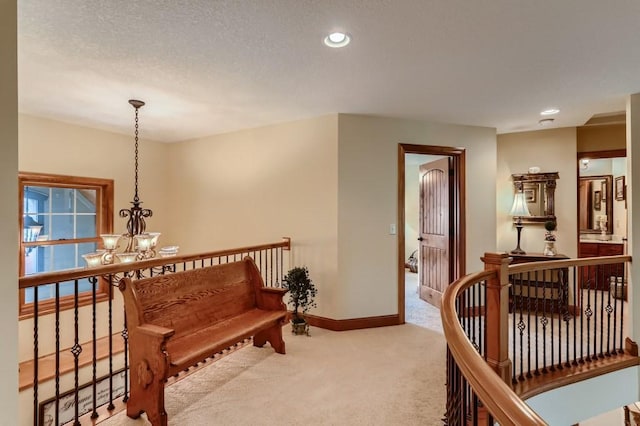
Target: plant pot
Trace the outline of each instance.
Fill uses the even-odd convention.
[[[555,241],[545,241],[545,245],[544,247],[543,254],[547,256],[554,256],[558,253],[555,247]]]
[[[304,320],[300,321],[302,322],[297,322],[291,321],[292,330],[292,334],[297,335],[305,335],[309,336],[309,324]]]

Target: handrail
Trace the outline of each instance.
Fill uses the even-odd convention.
[[[455,304],[458,295],[468,288],[485,279],[498,276],[495,271],[482,271],[462,277],[447,288],[442,299],[441,315],[445,337],[451,353],[463,374],[479,398],[498,423],[502,425],[523,425],[540,426],[548,424],[520,398],[496,373],[485,361],[471,344],[467,338],[456,314]]]
[[[98,276],[105,276],[137,270],[142,270],[165,265],[192,262],[212,258],[278,248],[285,250],[290,250],[291,246],[291,241],[289,237],[283,237],[283,241],[278,243],[270,243],[209,252],[152,259],[139,261],[134,263],[118,263],[110,265],[93,268],[79,268],[55,272],[36,274],[27,276],[19,277],[19,289],[22,289],[55,283]]]
[[[607,256],[583,258],[571,259],[549,260],[548,261],[521,263],[513,265],[509,265],[509,274],[515,274],[550,269],[556,269],[572,267],[578,267],[596,265],[615,264],[632,261],[632,257],[628,255],[618,255],[614,256]]]

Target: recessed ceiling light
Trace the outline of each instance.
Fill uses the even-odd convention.
[[[539,120],[539,125],[543,126],[547,126],[552,124],[554,121],[554,119],[552,118],[547,118]]]
[[[324,42],[328,47],[337,48],[343,47],[349,44],[351,39],[350,35],[346,33],[340,32],[333,32],[324,38]]]
[[[559,109],[554,108],[550,108],[540,112],[540,115],[545,116],[557,114],[559,111]]]

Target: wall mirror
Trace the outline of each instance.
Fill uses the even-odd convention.
[[[578,153],[578,220],[580,241],[593,239],[623,241],[627,235],[627,217],[626,182],[627,167],[625,150],[614,150],[610,151]]]
[[[579,198],[580,202],[579,211],[579,228],[581,233],[599,233],[604,229],[606,233],[611,233],[611,229],[607,224],[613,217],[613,175],[598,175],[596,176],[585,176],[579,178]]]
[[[543,223],[550,220],[556,221],[554,206],[555,202],[554,198],[555,196],[556,180],[560,178],[558,172],[550,172],[546,173],[513,174],[512,178],[514,185],[514,193],[522,191],[524,194],[530,214],[530,216],[522,216],[522,223]]]

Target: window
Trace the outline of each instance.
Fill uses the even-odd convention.
[[[113,180],[44,174],[19,173],[20,209],[20,276],[83,267],[85,263],[82,255],[96,251],[101,240],[99,234],[112,233],[113,223]],[[55,299],[55,284],[44,286],[38,288],[39,312],[51,312]],[[33,313],[34,289],[28,288],[20,291],[20,316],[28,316]],[[60,307],[64,308],[73,306],[74,282],[64,282],[59,285]],[[87,280],[81,280],[78,285],[82,304],[87,303],[91,300],[92,284]],[[108,289],[105,282],[100,282],[98,290],[100,300],[106,298]]]

